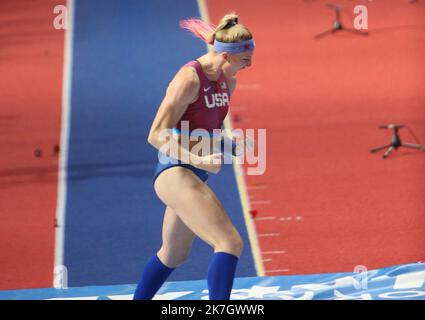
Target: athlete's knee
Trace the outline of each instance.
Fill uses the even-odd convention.
[[[190,253],[190,248],[179,249],[165,248],[163,245],[157,254],[159,258],[164,264],[170,268],[176,268],[183,264],[188,258]]]
[[[224,252],[232,254],[239,257],[241,255],[243,248],[243,241],[239,233],[235,232],[234,234],[228,237],[222,241],[214,247],[215,252]]]

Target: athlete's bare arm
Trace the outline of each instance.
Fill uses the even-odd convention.
[[[160,133],[167,129],[171,134],[171,130],[179,120],[187,109],[188,105],[197,100],[200,86],[199,79],[195,70],[189,67],[182,67],[179,71],[169,85],[164,98],[160,105],[151,127],[148,138],[149,143],[159,150],[167,143],[170,143],[170,139],[173,139],[170,133],[169,139],[162,141],[160,138]],[[188,161],[188,163],[199,168],[215,173],[219,171],[221,167],[219,163],[213,164],[213,159],[220,160],[221,155],[213,154],[201,158],[181,146],[180,142],[174,139],[173,144],[176,147],[168,149],[170,157],[184,161]]]

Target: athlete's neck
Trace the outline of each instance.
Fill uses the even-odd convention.
[[[237,71],[233,70],[230,65],[231,64],[225,63],[222,67],[223,74],[224,74],[226,78],[232,78],[236,76]]]
[[[200,63],[203,70],[207,78],[211,81],[217,81],[223,71],[222,67],[225,62],[225,60],[219,55],[212,53],[214,52],[210,52],[206,54],[197,59]]]

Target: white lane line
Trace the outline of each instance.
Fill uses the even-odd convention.
[[[68,149],[70,124],[72,77],[73,54],[74,22],[74,0],[67,0],[67,7],[69,16],[67,30],[65,31],[64,44],[63,80],[62,89],[62,109],[61,126],[60,147],[58,173],[58,187],[57,196],[56,219],[54,265],[53,287],[58,286],[55,282],[56,273],[64,264],[64,252],[65,230],[65,219],[67,184]]]
[[[291,221],[292,219],[292,217],[284,217],[280,218],[280,221]]]
[[[265,220],[273,220],[277,218],[275,217],[269,216],[271,217],[257,217],[253,219],[256,220],[260,220],[258,221]]]
[[[269,187],[266,185],[260,185],[256,186],[247,186],[247,189],[250,190],[261,190],[266,189]]]
[[[270,200],[257,200],[255,201],[251,201],[251,204],[270,204],[273,202]]]
[[[266,259],[262,259],[263,262],[269,262],[273,260],[270,258]]]
[[[278,219],[281,221],[294,221],[292,220],[301,221],[303,219],[302,216],[298,216],[294,217],[292,216],[288,216],[286,217],[282,217]]]
[[[277,269],[273,270],[266,270],[266,273],[272,273],[283,272],[287,272],[290,270],[288,269]]]
[[[267,233],[263,234],[257,234],[258,237],[271,237],[280,236],[280,233]]]

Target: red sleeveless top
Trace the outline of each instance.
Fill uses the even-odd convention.
[[[185,112],[174,128],[182,130],[181,123],[183,121],[189,121],[189,131],[202,128],[210,132],[214,129],[222,129],[222,123],[228,112],[230,100],[230,93],[226,79],[222,72],[217,82],[211,81],[206,77],[200,63],[196,60],[187,63],[185,66],[193,67],[197,72],[200,82],[199,96],[197,100],[188,106]]]

